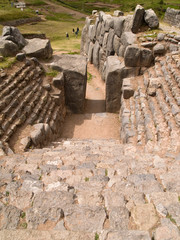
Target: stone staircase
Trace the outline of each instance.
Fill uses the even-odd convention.
[[[9,239],[52,240],[73,240],[77,239],[98,240],[162,240],[169,239],[176,240],[180,239],[179,229],[180,225],[180,204],[179,200],[180,192],[180,167],[179,163],[180,157],[174,148],[163,154],[157,149],[147,153],[143,148],[129,144],[121,145],[118,140],[71,140],[54,141],[51,146],[41,149],[35,149],[27,152],[0,157],[0,239],[5,240]],[[140,105],[140,101],[136,103]]]
[[[26,127],[32,126],[28,133],[33,132],[33,126],[36,124],[41,124],[41,128],[44,127],[46,133],[51,131],[56,133],[59,132],[60,127],[64,117],[63,114],[63,99],[62,92],[59,96],[59,103],[43,86],[43,79],[45,78],[44,71],[42,67],[37,61],[36,59],[27,59],[22,63],[15,64],[12,68],[1,74],[0,83],[0,90],[1,88],[0,97],[0,141],[5,145],[10,142],[12,138],[15,134],[19,134],[19,139],[21,138],[20,136],[23,135],[21,127],[23,127],[23,131],[26,131]],[[35,145],[40,146],[39,142],[37,140]],[[45,134],[47,139],[50,135]],[[32,140],[31,143],[28,144],[32,144]]]
[[[142,76],[131,78],[124,81],[122,99],[122,105],[120,115],[122,119],[121,133],[121,137],[124,143],[133,143],[141,145],[149,143],[153,146],[157,145],[167,148],[178,147],[180,143],[180,68],[179,55],[171,54],[164,57],[156,58],[156,62],[154,66],[146,70]]]

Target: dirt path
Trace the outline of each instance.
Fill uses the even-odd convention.
[[[105,110],[105,84],[102,80],[100,75],[96,68],[90,64],[88,66],[88,72],[92,74],[92,80],[87,83],[86,97],[85,114],[74,114],[66,116],[63,132],[61,136],[63,138],[86,139],[119,139],[119,127],[120,129],[119,123],[118,114],[106,113]]]

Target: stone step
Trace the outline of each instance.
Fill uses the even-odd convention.
[[[2,82],[0,82],[0,88],[3,90],[13,81],[15,77],[19,74],[28,66],[29,66],[29,61],[28,61],[24,63],[19,67],[18,71],[16,68],[10,76],[6,75],[6,77],[4,77]]]
[[[178,84],[177,80],[176,82],[177,77],[175,78],[171,72],[170,72],[168,68],[170,67],[168,65],[164,65],[163,67],[162,65],[162,71],[164,75],[164,78],[166,82],[166,86],[168,86],[171,93],[175,100],[176,100],[178,106],[179,105],[180,107],[180,90]],[[180,74],[180,70],[178,73],[178,77]],[[164,86],[164,80],[162,85]]]
[[[16,122],[16,126],[20,125],[25,122],[26,119],[32,108],[33,100],[37,99],[37,96],[41,94],[41,89],[38,82],[34,82],[32,86],[33,87],[31,91],[21,99],[18,100],[21,101],[17,108],[13,109],[12,107],[13,112],[12,112],[3,120],[2,124],[2,128],[4,131],[4,135],[6,135],[7,128],[8,129],[13,129],[13,132],[11,131],[9,132],[13,133],[14,132],[15,128],[14,122]],[[34,95],[34,91],[38,93],[38,95]],[[7,135],[6,138],[9,139],[10,135]],[[28,103],[29,105],[29,107],[28,108]],[[31,101],[31,104],[29,104],[30,103]],[[17,120],[18,118],[18,122]]]
[[[2,220],[0,223],[0,235],[11,238],[14,234],[18,234],[16,238],[22,239],[22,235],[29,239],[37,238],[43,240],[45,231],[47,236],[45,239],[58,239],[56,236],[73,239],[73,237],[89,239],[100,239],[104,240],[119,239],[125,239],[150,240],[153,235],[155,240],[160,240],[159,234],[163,228],[167,231],[171,230],[170,236],[179,236],[179,218],[176,214],[179,210],[178,192],[180,191],[179,181],[180,181],[179,173],[180,169],[178,161],[179,155],[173,150],[163,155],[159,156],[160,152],[158,148],[151,153],[146,153],[142,148],[138,148],[130,144],[122,145],[116,140],[62,140],[59,142],[54,142],[50,147],[41,149],[31,150],[21,155],[16,154],[3,157],[0,157],[0,175],[1,187],[0,216]],[[177,221],[172,223],[168,216]]]
[[[143,114],[144,119],[145,133],[146,138],[145,140],[146,144],[148,141],[155,143],[157,142],[157,131],[155,127],[153,117],[149,107],[149,103],[147,97],[145,86],[143,81],[144,81],[143,79],[139,79],[138,84],[138,91],[140,104],[141,110]]]
[[[33,66],[31,65],[27,67],[21,74],[22,75],[19,75],[14,79],[13,80],[10,85],[9,85],[1,91],[0,95],[0,99],[1,99],[7,95],[11,93],[10,92],[16,88],[19,88],[17,87],[22,88],[19,85],[21,84],[22,86],[22,81],[23,83],[25,79],[29,72],[30,74],[29,78],[30,76],[31,80],[34,75],[33,68]]]
[[[46,115],[47,117],[47,113],[50,107],[51,109],[53,104],[54,106],[54,104],[49,94],[48,96],[47,103],[46,104],[39,115],[38,118],[35,123],[43,123],[45,118]]]
[[[151,240],[149,233],[145,231],[132,230],[130,231],[105,231],[101,234],[102,233],[90,233],[70,231],[60,230],[62,231],[54,230],[45,231],[31,230],[4,230],[0,232],[0,234],[1,240],[8,240],[12,239],[23,240],[29,239],[30,240],[45,240],[43,239],[50,240],[101,240],[122,240],[126,239],[141,240]]]

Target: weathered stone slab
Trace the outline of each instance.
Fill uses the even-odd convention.
[[[131,216],[132,220],[136,226],[139,230],[143,230],[147,231],[153,228],[158,223],[159,219],[154,208],[153,204],[142,204],[134,207],[131,212]]]
[[[106,69],[106,75],[105,79],[106,85],[106,111],[111,112],[115,112],[119,110],[120,109],[121,91],[122,84],[122,80],[120,76],[120,68],[121,68],[119,59],[115,56],[110,56],[107,58]]]
[[[10,205],[5,207],[4,207],[2,211],[2,213],[0,213],[0,217],[2,220],[0,223],[0,230],[5,229],[16,229],[18,226],[20,220],[20,216],[22,211],[14,206]]]
[[[96,68],[99,68],[99,55],[100,47],[98,41],[96,41],[93,49],[93,63]]]
[[[133,67],[149,67],[152,63],[153,59],[153,55],[151,50],[144,48],[140,48],[135,45],[131,45],[133,46],[128,46],[125,52],[124,58],[125,64],[126,66]]]
[[[39,59],[47,59],[51,58],[53,51],[51,47],[50,40],[46,39],[41,39],[36,38],[32,39],[28,39],[27,41],[27,44],[23,49],[27,56],[31,57],[35,57]]]
[[[108,36],[107,43],[106,52],[106,56],[114,55],[113,43],[114,35],[114,30],[112,29],[110,29]]]
[[[61,219],[64,215],[64,211],[69,205],[73,204],[74,200],[73,199],[73,194],[68,192],[60,191],[54,191],[52,192],[43,192],[36,195],[33,202],[33,206],[29,209],[26,212],[26,218],[28,226],[28,228],[33,229],[37,229],[39,225],[45,224],[48,220],[55,223]]]
[[[153,29],[156,28],[160,27],[159,26],[159,21],[157,16],[153,10],[151,9],[147,9],[149,10],[145,10],[144,19],[148,26]]]
[[[14,56],[17,54],[19,50],[17,45],[11,41],[7,40],[3,40],[1,37],[0,42],[0,54],[5,57]]]
[[[148,232],[144,231],[134,230],[127,230],[122,231],[104,231],[102,234],[102,239],[110,240],[114,239],[112,240],[151,240],[151,238]]]
[[[145,10],[144,9],[141,5],[137,5],[135,9],[135,11],[133,17],[132,29],[131,29],[133,33],[137,33],[139,29],[142,25],[144,20],[143,17],[144,19],[144,14]]]
[[[41,231],[37,230],[33,230],[25,229],[27,230],[22,229],[24,230],[13,230],[15,231],[6,230],[0,231],[0,239],[3,240],[9,240],[13,239],[20,240],[44,240],[44,239],[49,240],[86,240],[90,240],[94,239],[95,235],[94,233],[75,232],[71,231],[67,231],[61,230],[62,231],[54,230],[49,231],[45,230]],[[142,240],[146,240],[148,239],[144,239]]]
[[[87,61],[85,57],[78,55],[64,55],[60,56],[56,56],[55,60],[51,65],[52,68],[56,70],[64,73],[65,94],[66,103],[70,108],[72,111],[78,113],[83,112],[84,108],[85,98],[86,89],[87,75]]]
[[[13,42],[17,45],[19,49],[21,49],[26,45],[26,41],[22,35],[16,27],[10,26],[5,26],[4,28],[3,26],[2,37],[6,37],[6,38],[8,41],[7,37],[11,37],[10,38],[9,40]]]
[[[114,28],[115,34],[119,37],[121,37],[121,35],[123,31],[123,27],[125,19],[124,17],[117,17],[119,18],[114,18]]]
[[[101,207],[77,207],[74,206],[73,208],[69,208],[66,212],[65,210],[65,218],[66,226],[69,230],[73,231],[92,232],[98,232],[102,231],[104,222],[106,218],[106,214],[104,209]]]

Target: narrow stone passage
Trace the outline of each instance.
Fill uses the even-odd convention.
[[[88,64],[88,71],[92,76],[91,80],[88,80],[87,84],[86,95],[86,104],[84,114],[71,114],[67,115],[65,121],[62,135],[60,136],[63,138],[86,139],[119,139],[119,121],[118,114],[106,113],[105,110],[105,84],[102,79],[98,71],[92,64]]]

